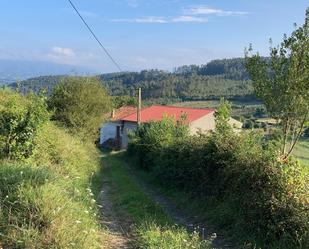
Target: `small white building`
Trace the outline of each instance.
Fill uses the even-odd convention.
[[[189,127],[190,134],[193,135],[199,132],[203,133],[215,129],[215,118],[214,116],[215,110],[213,109],[187,108],[181,107],[154,105],[141,110],[141,123],[146,123],[152,121],[159,121],[166,117],[172,117],[178,120],[184,115],[186,116],[185,122]],[[114,139],[120,148],[126,148],[129,141],[129,133],[134,132],[137,128],[137,112],[135,107],[123,107],[118,110],[112,120],[102,126],[100,134],[100,144],[103,144],[110,139]],[[229,122],[236,129],[241,129],[243,123],[231,118]]]
[[[136,113],[137,111],[136,107],[130,106],[126,106],[120,108],[115,111],[112,112],[111,118],[109,122],[103,124],[101,128],[100,129],[100,143],[101,145],[105,143],[107,141],[111,139],[116,140],[120,140],[122,136],[122,129],[123,125],[122,118],[129,115],[133,113]]]

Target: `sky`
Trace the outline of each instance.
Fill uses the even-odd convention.
[[[240,57],[244,56],[244,48],[252,43],[255,50],[266,56],[269,50],[269,39],[272,38],[274,45],[281,42],[284,32],[288,34],[293,31],[293,24],[303,25],[305,17],[305,11],[309,4],[308,0],[204,0],[109,0],[72,0],[82,15],[123,71],[135,71],[154,68],[166,70],[172,70],[177,66],[193,64],[204,64],[214,59]],[[63,64],[83,66],[100,73],[113,72],[118,70],[98,45],[72,8],[67,0],[40,1],[36,0],[0,0],[1,19],[0,26],[0,59],[39,61],[45,61]]]

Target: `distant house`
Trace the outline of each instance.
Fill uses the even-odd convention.
[[[153,106],[148,107],[141,110],[141,123],[146,123],[152,121],[159,121],[166,117],[170,117],[174,118],[178,120],[184,115],[186,116],[185,123],[189,126],[189,130],[191,135],[197,134],[198,131],[204,133],[208,131],[213,130],[215,127],[214,109],[210,109],[188,108],[181,107],[167,106],[153,105]],[[117,110],[114,117],[110,122],[103,125],[101,129],[100,144],[102,144],[109,139],[114,139],[119,142],[120,147],[125,148],[127,147],[129,140],[128,134],[136,130],[137,128],[137,113],[136,108],[132,107],[125,107]],[[236,120],[231,118],[230,120],[230,124],[237,129],[241,129],[242,123]]]
[[[130,106],[126,106],[120,108],[115,111],[114,109],[112,112],[111,117],[109,122],[103,124],[103,125],[100,129],[100,143],[101,145],[110,140],[116,140],[116,142],[120,143],[122,130],[121,132],[122,126],[122,118],[123,118],[137,111],[136,107]]]

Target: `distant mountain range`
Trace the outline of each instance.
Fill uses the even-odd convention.
[[[203,65],[189,65],[176,68],[174,72],[170,72],[159,70],[145,70],[138,72],[127,72],[103,74],[97,76],[108,90],[111,95],[135,95],[137,87],[142,87],[142,98],[151,101],[160,101],[163,103],[167,103],[173,100],[195,100],[218,99],[222,97],[229,99],[254,99],[252,85],[245,67],[243,58],[229,59],[215,60]],[[55,85],[68,75],[55,75],[53,76],[44,76],[36,77],[21,81],[20,84],[12,83],[9,87],[16,88],[25,93],[29,91],[39,92],[42,88],[51,92]]]
[[[43,75],[93,75],[95,72],[92,70],[83,67],[71,65],[53,63],[49,62],[41,61],[28,61],[12,60],[0,59],[0,85],[14,82],[20,80],[24,80],[30,78],[37,77]]]

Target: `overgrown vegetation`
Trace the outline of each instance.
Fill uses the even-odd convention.
[[[96,172],[99,166],[98,155],[94,145],[71,136],[62,128],[49,121],[44,99],[31,95],[23,96],[5,89],[0,91],[1,100],[0,104],[1,132],[0,136],[2,156],[0,163],[0,247],[9,248],[100,248],[101,235],[97,219],[97,208],[90,188],[92,175]],[[8,144],[11,150],[6,150]]]
[[[0,159],[6,158],[7,159],[28,158],[32,153],[34,139],[38,130],[48,119],[48,114],[46,107],[45,100],[32,94],[30,94],[25,97],[8,89],[0,90]]]
[[[138,130],[129,147],[129,153],[137,156],[141,162],[140,166],[147,170],[164,186],[173,187],[208,200],[208,209],[215,210],[216,214],[224,224],[225,228],[238,226],[235,232],[239,233],[239,238],[250,241],[255,245],[267,248],[307,248],[309,244],[309,233],[308,229],[309,219],[308,205],[309,199],[307,176],[302,170],[298,162],[292,159],[283,162],[277,160],[277,146],[275,141],[269,142],[265,140],[261,134],[251,133],[234,134],[224,121],[228,107],[222,107],[222,111],[217,113],[217,130],[209,135],[190,136],[185,132],[186,128],[180,129],[181,124],[175,125],[175,121],[167,119],[162,122],[155,122],[144,125]],[[169,139],[177,134],[177,139]]]
[[[1,162],[0,173],[0,232],[0,240],[4,248],[99,248],[100,238],[96,215],[96,207],[91,195],[90,184],[91,175],[96,171],[99,164],[95,159],[99,157],[92,146],[85,146],[57,127],[52,124],[46,124],[40,132],[36,140],[37,146],[33,156],[26,161]]]
[[[135,246],[138,248],[147,248],[151,249],[164,248],[180,248],[187,249],[195,248],[200,249],[205,248],[209,248],[209,242],[200,240],[198,233],[189,234],[184,228],[175,225],[171,219],[164,213],[161,207],[152,200],[132,177],[128,171],[128,169],[124,164],[123,154],[111,154],[103,159],[105,164],[104,173],[104,178],[107,178],[111,182],[114,193],[113,200],[116,210],[121,216],[125,216],[133,223],[132,227],[137,236],[137,241]]]
[[[98,129],[103,121],[104,119],[104,114],[111,110],[111,102],[108,94],[97,78],[67,77],[62,80],[54,89],[49,100],[49,107],[53,112],[53,119],[61,123],[65,127],[69,129],[72,134],[77,135],[83,139],[91,139],[93,140],[98,137]]]

